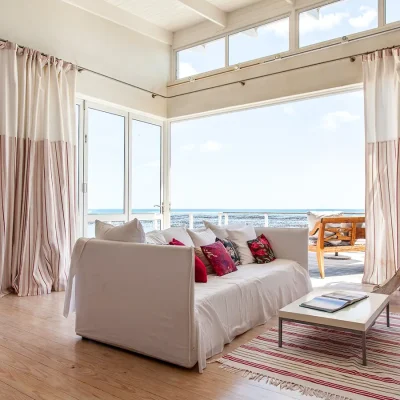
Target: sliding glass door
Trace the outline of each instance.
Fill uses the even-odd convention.
[[[162,214],[161,191],[161,160],[162,122],[154,121],[150,119],[109,107],[87,102],[83,102],[81,109],[84,113],[82,177],[82,182],[79,186],[79,194],[82,198],[83,217],[80,236],[95,237],[95,221],[100,220],[115,225],[119,225],[135,218],[141,219],[146,231],[161,228]]]
[[[149,214],[162,214],[161,167],[161,138],[162,130],[161,126],[156,124],[142,121],[136,119],[132,119],[131,124],[131,213],[145,216]],[[159,221],[148,221],[144,224],[147,229],[155,228],[159,228]]]

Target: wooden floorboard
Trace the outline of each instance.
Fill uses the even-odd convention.
[[[287,399],[293,397],[298,397],[262,383],[245,379],[238,374],[232,374],[220,369],[217,363],[210,363],[203,374],[199,374],[196,368],[188,370],[132,353],[88,340],[83,340],[74,334],[74,315],[67,319],[62,317],[64,293],[55,293],[47,296],[21,298],[11,295],[0,299],[0,399],[15,400],[39,399],[53,400],[88,399],[113,400],[121,399],[132,400],[232,400]],[[266,324],[256,328],[238,337],[224,349],[224,354],[250,340],[270,327],[276,325],[276,318]],[[393,306],[393,312],[400,312],[400,307]]]

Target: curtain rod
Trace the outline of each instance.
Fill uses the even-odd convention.
[[[343,60],[348,59],[352,62],[355,62],[357,57],[368,54],[371,52],[355,54],[356,55],[341,57],[303,66],[265,74],[240,80],[195,90],[186,93],[182,93],[170,96],[166,96],[113,77],[78,65],[77,68],[80,73],[85,71],[114,81],[142,91],[151,94],[152,98],[160,97],[166,99],[174,98],[205,91],[240,83],[244,87],[246,82],[267,77],[312,67]],[[309,53],[325,48],[337,46],[344,44],[343,43],[337,43],[327,46],[323,46],[317,49],[308,50],[295,54],[284,56],[277,59],[265,61],[266,62],[250,65],[253,66],[268,63]],[[359,41],[369,37],[380,35],[388,32],[400,30],[400,27],[395,27],[382,32],[372,33],[361,38],[350,40],[344,43]],[[8,40],[0,38],[0,41],[8,42]],[[23,49],[27,46],[17,45]],[[220,74],[231,72],[234,71],[227,71]],[[197,80],[206,79],[206,77],[201,78]],[[44,52],[40,54],[47,56]],[[391,46],[395,48],[399,46]]]

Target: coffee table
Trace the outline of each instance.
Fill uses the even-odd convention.
[[[387,326],[390,327],[389,302],[389,296],[381,294],[368,293],[369,297],[339,311],[331,313],[300,307],[301,303],[311,300],[315,297],[335,291],[335,289],[320,289],[309,293],[285,307],[279,310],[279,347],[282,347],[283,322],[288,321],[340,330],[360,333],[362,340],[362,351],[363,365],[367,365],[367,359],[366,338],[368,330],[373,326],[376,320],[386,307],[386,316]],[[361,292],[350,291],[354,293],[359,293]]]

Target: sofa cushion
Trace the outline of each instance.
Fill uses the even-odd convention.
[[[195,247],[199,247],[211,244],[215,242],[216,236],[211,229],[207,228],[207,229],[201,231],[187,230],[187,232],[191,238],[193,242]]]
[[[137,243],[146,243],[145,233],[143,229],[142,225],[139,220],[135,218],[135,219],[126,223],[122,225],[116,226],[97,220],[95,222],[95,238],[97,239],[115,241]]]
[[[268,240],[263,233],[255,239],[247,242],[250,250],[253,256],[258,264],[263,264],[271,262],[276,259],[274,253],[270,244]]]
[[[167,242],[167,243],[171,242],[174,238],[179,241],[183,243],[184,245],[192,247],[195,247],[194,244],[185,227],[179,226],[181,227],[173,227],[160,231],[165,238]]]
[[[248,246],[247,242],[250,240],[256,239],[257,237],[256,233],[253,226],[247,225],[242,228],[236,229],[227,229],[228,235],[229,240],[234,243],[238,251],[240,258],[241,264],[250,264],[255,262],[254,258]]]
[[[155,231],[147,232],[146,235],[146,243],[150,244],[159,245],[167,245],[168,243],[161,231],[157,230],[153,230]]]
[[[223,225],[216,225],[204,220],[203,221],[205,227],[211,229],[216,236],[217,237],[221,239],[225,239],[228,238],[228,234],[227,229],[234,229],[241,228],[246,226],[245,224],[241,224]]]
[[[216,242],[206,246],[201,246],[202,251],[209,261],[213,268],[215,272],[218,276],[222,276],[230,273],[237,270],[237,269],[231,257],[221,242]]]
[[[241,264],[240,259],[240,257],[237,249],[234,243],[227,239],[221,239],[217,238],[214,240],[219,241],[224,245],[224,246],[230,255],[232,259],[236,266],[240,265]]]
[[[195,255],[195,282],[200,283],[206,283],[207,281],[207,273],[205,265],[197,255]],[[173,238],[171,242],[169,243],[170,245],[179,246],[186,246],[181,242]]]

